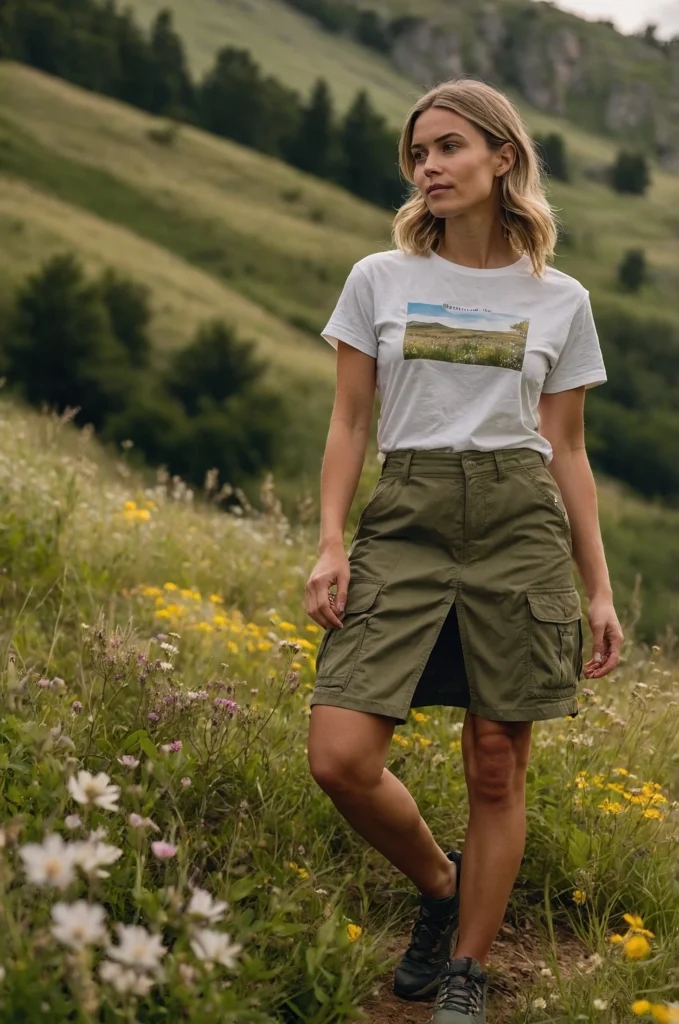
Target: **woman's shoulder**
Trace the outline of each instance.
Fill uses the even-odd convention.
[[[558,269],[550,264],[546,264],[543,281],[555,292],[570,296],[576,304],[583,300],[589,293],[587,288],[576,278]]]
[[[382,270],[393,271],[422,262],[426,257],[407,253],[400,249],[390,249],[372,253],[357,261],[355,265],[369,276]]]

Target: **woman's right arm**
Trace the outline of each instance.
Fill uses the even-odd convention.
[[[360,478],[372,424],[376,383],[376,359],[351,345],[338,340],[337,355],[336,393],[321,470],[321,519],[318,549],[319,557],[306,585],[306,611],[322,627],[342,628],[341,614],[346,602],[350,572],[348,557],[344,547],[344,527]],[[329,587],[337,585],[334,607],[330,604]]]

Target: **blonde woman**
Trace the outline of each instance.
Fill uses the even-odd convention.
[[[325,630],[317,655],[308,747],[311,774],[355,830],[419,888],[419,906],[408,948],[396,969],[394,991],[405,999],[435,998],[434,1024],[479,1024],[486,1021],[487,955],[501,924],[525,846],[525,784],[533,722],[578,714],[577,683],[583,673],[581,604],[572,573],[575,560],[587,597],[593,648],[583,674],[597,680],[616,667],[623,636],[615,609],[599,526],[595,485],[585,449],[583,418],[585,391],[607,380],[587,290],[576,280],[549,265],[556,239],[555,220],[544,194],[536,153],[518,112],[504,94],[475,79],[444,82],[422,96],[407,116],[399,144],[402,174],[412,183],[412,194],[394,216],[394,249],[368,255],[353,266],[323,336],[338,351],[336,396],[321,474],[321,527],[317,562],[306,585],[306,611]],[[463,707],[462,755],[470,813],[462,852],[439,847],[410,794],[385,765],[394,728],[406,722],[409,708],[435,705]],[[342,533],[364,463],[376,386],[382,401],[377,435],[383,470],[346,553]]]

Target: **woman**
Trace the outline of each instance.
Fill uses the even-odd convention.
[[[394,992],[409,1000],[437,994],[434,1024],[485,1023],[486,975],[483,969],[518,872],[525,845],[525,782],[533,721],[577,715],[576,685],[582,673],[581,603],[573,578],[573,558],[588,596],[593,648],[584,676],[597,680],[616,667],[623,637],[614,606],[599,528],[595,486],[584,445],[584,390],[607,381],[587,290],[573,278],[545,264],[557,241],[554,217],[543,192],[535,151],[515,106],[500,92],[478,80],[445,81],[421,97],[407,116],[399,144],[400,168],[414,190],[394,218],[394,249],[369,255],[354,264],[323,337],[337,349],[337,391],[321,475],[322,506],[319,557],[306,586],[306,611],[326,630],[318,650],[308,746],[311,773],[352,827],[419,888],[419,910],[408,948],[395,971]],[[408,708],[440,704],[465,708],[462,749],[470,812],[463,853],[440,849],[407,790],[384,766],[394,728],[407,720]],[[376,385],[382,399],[377,441],[384,458],[381,477],[363,511],[347,555],[342,534],[365,458]]]

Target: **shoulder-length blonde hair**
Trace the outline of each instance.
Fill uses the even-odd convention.
[[[502,223],[506,237],[517,251],[530,257],[536,274],[542,277],[547,259],[552,260],[557,239],[557,224],[555,215],[545,195],[545,182],[539,157],[518,110],[504,93],[481,81],[469,77],[446,81],[432,88],[417,101],[408,114],[399,139],[399,163],[402,176],[413,185],[413,192],[396,213],[393,224],[392,239],[397,248],[416,255],[427,255],[430,250],[436,251],[445,230],[445,219],[433,216],[413,180],[415,163],[411,150],[415,122],[422,112],[432,107],[451,110],[465,118],[483,133],[489,146],[495,150],[509,141],[515,146],[516,157],[511,168],[499,179]]]

